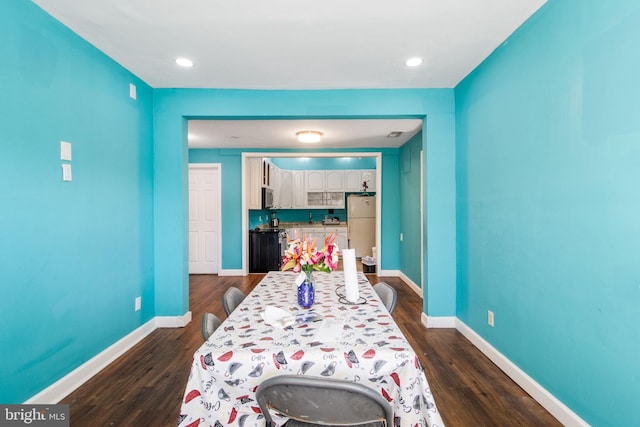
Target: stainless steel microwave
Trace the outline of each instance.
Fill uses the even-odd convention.
[[[268,188],[263,187],[262,190],[262,209],[271,209],[273,206],[273,190]]]

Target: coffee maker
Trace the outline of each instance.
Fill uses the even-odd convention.
[[[279,220],[276,216],[276,212],[272,212],[271,215],[270,225],[272,228],[276,228],[279,227]]]

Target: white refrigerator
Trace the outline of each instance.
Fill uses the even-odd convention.
[[[372,247],[376,246],[376,238],[375,234],[376,228],[376,196],[364,196],[350,195],[347,200],[347,220],[348,230],[349,248],[355,249],[355,253],[357,258],[365,256],[372,256]]]

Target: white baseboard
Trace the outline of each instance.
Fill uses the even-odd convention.
[[[174,328],[183,327],[190,323],[192,319],[192,313],[193,312],[189,311],[182,316],[159,316],[155,317],[155,324],[156,328]]]
[[[421,323],[427,328],[455,328],[457,318],[453,316],[428,316],[422,311],[421,318]]]
[[[154,318],[124,337],[65,376],[26,401],[25,404],[56,404],[87,381],[139,342],[156,329],[156,323]]]
[[[423,292],[421,287],[419,286],[414,282],[407,276],[402,272],[400,272],[399,275],[400,279],[401,279],[407,284],[408,284],[411,289],[422,299],[423,299]]]
[[[379,269],[375,274],[378,276],[391,277],[399,277],[401,273],[400,270],[383,270]]]
[[[173,328],[186,326],[192,319],[192,314],[190,311],[181,316],[160,316],[152,319],[124,337],[65,376],[23,403],[28,404],[53,404],[57,403],[86,382],[147,336],[157,328]]]
[[[225,269],[227,270],[220,269],[218,273],[218,276],[243,276],[246,274],[244,274],[242,269]]]
[[[463,322],[456,318],[456,329],[464,335],[470,341],[498,367],[529,394],[566,427],[588,427],[589,425],[570,409],[501,353]]]

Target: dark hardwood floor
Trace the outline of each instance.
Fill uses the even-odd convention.
[[[184,328],[156,330],[109,366],[68,396],[61,403],[69,403],[71,426],[175,426],[191,364],[193,354],[202,343],[200,324],[202,314],[208,310],[224,320],[225,316],[221,301],[222,294],[230,286],[236,286],[248,294],[264,275],[253,274],[245,277],[220,277],[213,275],[196,275],[190,277],[190,307],[194,320]],[[420,322],[423,301],[398,278],[380,278],[370,274],[370,282],[385,281],[398,290],[398,302],[393,316],[419,356],[443,420],[447,426],[560,426],[561,424],[491,362],[464,337],[454,329],[426,329]]]

